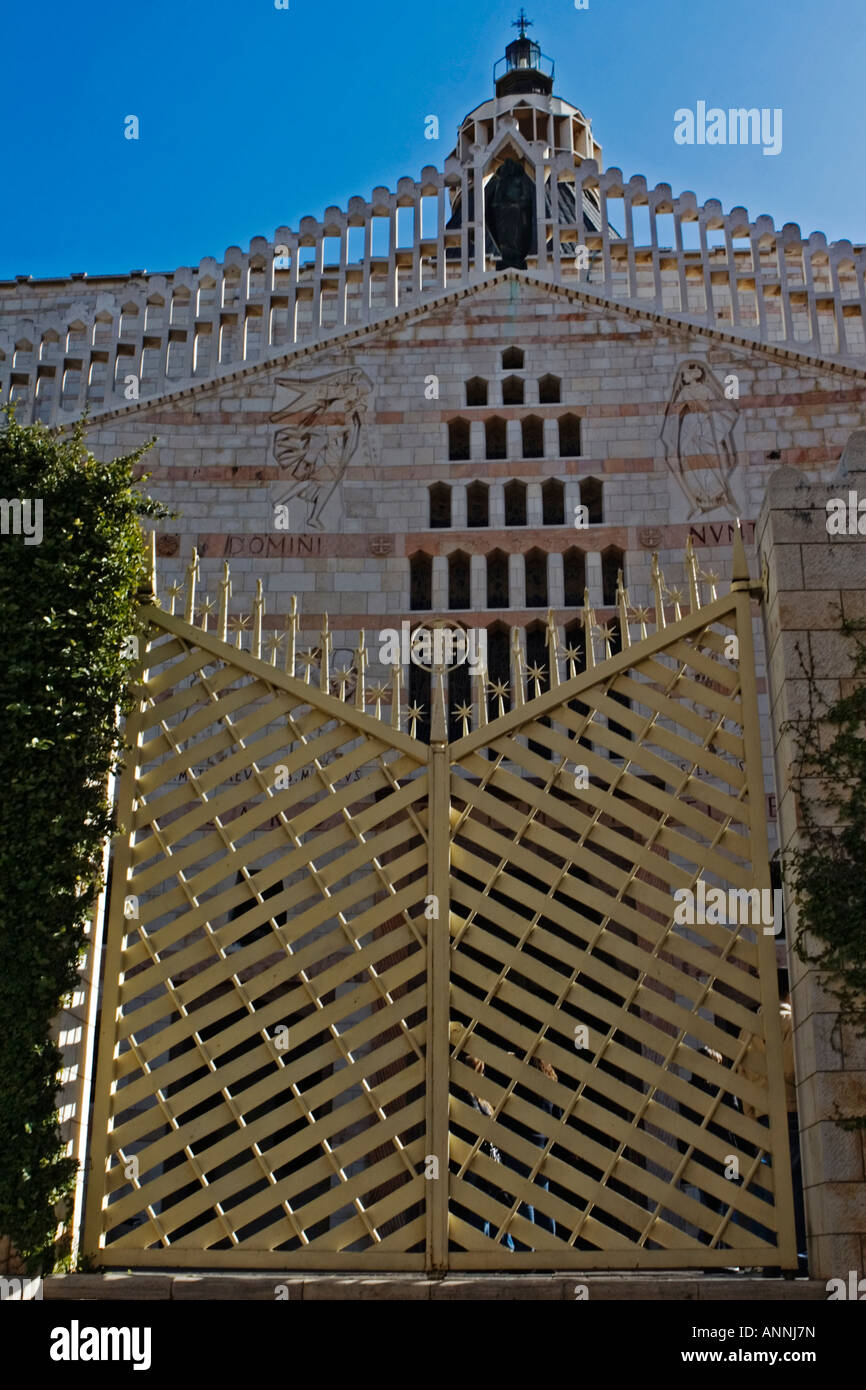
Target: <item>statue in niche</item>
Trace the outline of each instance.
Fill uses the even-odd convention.
[[[731,490],[731,478],[738,465],[734,431],[738,416],[733,402],[725,397],[723,389],[706,364],[698,360],[690,360],[678,366],[660,433],[668,466],[690,505],[689,517],[723,508],[737,516],[741,510]]]
[[[271,422],[281,426],[274,439],[274,455],[288,482],[287,488],[280,482],[271,495],[276,506],[299,496],[307,505],[306,525],[310,530],[324,530],[322,513],[344,477],[349,463],[356,452],[366,421],[371,382],[362,371],[338,371],[308,382],[298,378],[278,378],[276,384],[293,392],[294,397],[286,407],[271,417]]]
[[[526,255],[536,252],[535,203],[535,187],[520,163],[515,158],[508,158],[500,167],[488,183],[485,192],[485,213],[488,231],[498,249],[500,258],[496,269],[513,268],[526,269]]]

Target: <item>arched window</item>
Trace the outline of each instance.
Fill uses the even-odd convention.
[[[444,483],[436,483],[429,488],[429,512],[431,528],[447,528],[451,526],[451,487]]]
[[[416,552],[410,559],[410,610],[415,611],[429,610],[432,606],[432,557],[422,552]]]
[[[448,605],[450,609],[466,609],[470,607],[470,557],[461,551],[457,551],[448,556]]]
[[[502,352],[502,369],[509,370],[522,369],[524,365],[524,351],[516,347],[512,347]]]
[[[521,378],[514,376],[509,376],[502,381],[502,405],[522,405],[524,401],[524,383]]]
[[[467,489],[467,523],[470,528],[489,526],[489,490],[487,484],[475,480]]]
[[[558,421],[559,441],[559,453],[561,457],[578,457],[581,451],[580,436],[580,420],[577,416],[569,414],[559,417]]]
[[[586,586],[586,558],[584,552],[573,546],[563,555],[564,587],[564,602],[566,607],[578,608],[583,606]]]
[[[521,423],[522,435],[522,453],[524,458],[542,458],[544,454],[544,427],[543,420],[539,417],[530,415],[523,419]]]
[[[625,559],[624,552],[616,546],[610,546],[602,554],[602,578],[603,604],[607,607],[614,607],[617,601],[617,588],[619,571],[624,569]]]
[[[543,525],[563,525],[565,520],[564,505],[564,485],[557,479],[548,479],[542,486]]]
[[[544,552],[538,549],[533,549],[528,552],[525,558],[525,573],[526,607],[531,608],[539,607],[546,608],[548,603],[547,557]]]
[[[486,458],[490,460],[500,460],[507,458],[507,444],[506,421],[500,417],[494,417],[485,422]]]
[[[471,407],[487,406],[488,402],[488,382],[484,379],[477,376],[468,380],[465,385],[466,397],[466,406]]]
[[[505,526],[525,526],[527,522],[527,493],[526,484],[518,480],[513,480],[504,487]]]
[[[602,482],[594,478],[587,478],[580,483],[580,493],[581,505],[586,506],[588,513],[588,524],[596,525],[603,522]]]
[[[510,603],[509,588],[509,563],[508,556],[500,550],[496,550],[487,555],[487,608],[508,608]]]
[[[540,378],[538,385],[539,389],[539,404],[555,404],[561,401],[561,380],[550,373]]]
[[[470,426],[467,420],[458,418],[448,421],[449,460],[464,461],[470,459]]]

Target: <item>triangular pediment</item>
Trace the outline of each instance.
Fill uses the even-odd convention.
[[[174,390],[89,415],[91,430],[110,420],[138,416],[144,420],[170,403],[198,401],[216,395],[225,395],[227,386],[240,395],[258,381],[295,369],[310,373],[318,361],[324,365],[336,357],[346,363],[346,354],[380,339],[411,338],[413,328],[451,308],[457,316],[490,293],[513,294],[515,287],[557,304],[620,323],[654,325],[669,335],[672,330],[683,335],[683,342],[704,340],[777,362],[802,365],[804,369],[860,380],[866,379],[866,370],[780,345],[767,344],[723,328],[700,325],[682,317],[613,300],[581,286],[560,286],[530,272],[510,270],[492,274],[477,282],[420,300],[415,305],[380,315],[375,322],[341,328],[315,343],[269,354],[254,363],[225,370],[200,381],[186,383]]]

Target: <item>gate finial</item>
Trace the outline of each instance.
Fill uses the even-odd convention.
[[[221,641],[227,642],[228,616],[228,607],[232,592],[229,562],[224,560],[223,578],[219,583],[220,595],[218,636]]]
[[[666,622],[663,596],[664,578],[659,564],[658,553],[654,551],[652,555],[651,576],[656,612],[656,624],[659,631],[666,627]]]
[[[587,586],[584,590],[584,607],[582,617],[585,635],[586,661],[587,668],[594,668],[596,664],[593,637],[593,632],[595,624],[595,616],[590,605],[589,590]]]
[[[199,560],[197,548],[194,546],[192,550],[191,561],[187,569],[187,587],[185,611],[184,617],[186,622],[191,625],[194,617],[196,593],[196,581],[199,576]]]
[[[511,685],[515,707],[523,706],[525,699],[523,653],[520,640],[520,630],[515,625],[511,629]]]
[[[329,628],[328,614],[324,612],[321,634],[320,675],[320,690],[324,693],[330,693],[330,649],[332,638]]]
[[[750,580],[749,568],[744,545],[741,520],[737,517],[736,521],[733,542],[732,584],[744,582],[748,584]]]
[[[290,677],[295,678],[296,658],[296,647],[298,627],[297,595],[290,595],[290,609],[284,624],[288,634],[285,667],[286,672]]]
[[[399,730],[401,725],[402,672],[402,668],[399,662],[395,662],[392,668],[392,679],[391,683],[392,691],[391,724],[392,728]]]
[[[691,610],[693,613],[699,610],[701,606],[700,590],[699,586],[697,560],[691,535],[688,536],[686,544],[686,567],[689,584]]]
[[[444,667],[440,662],[433,666],[431,677],[431,718],[430,737],[431,743],[445,743],[448,737],[445,688],[444,679]]]
[[[367,654],[365,644],[365,632],[362,628],[359,633],[359,639],[356,651],[356,679],[355,702],[356,708],[363,711],[366,703],[365,674],[367,662]]]
[[[558,638],[552,610],[549,608],[547,616],[547,639],[549,674],[549,685],[551,689],[560,685],[560,677],[558,663]]]

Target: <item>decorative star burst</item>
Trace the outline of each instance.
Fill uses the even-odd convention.
[[[424,707],[416,703],[413,703],[407,707],[407,716],[411,722],[422,720],[424,715]]]
[[[340,698],[345,700],[345,691],[348,684],[354,677],[355,673],[351,667],[347,668],[343,667],[338,669],[332,676],[332,682],[340,686]]]
[[[308,680],[308,678],[312,667],[316,664],[318,657],[318,649],[310,647],[303,649],[298,653],[297,660],[304,669]]]
[[[272,661],[273,661],[281,648],[285,639],[285,634],[281,634],[273,633],[267,640],[267,645]]]
[[[467,720],[471,720],[473,712],[473,708],[472,704],[462,704],[454,707],[452,711],[453,717],[457,719]]]
[[[487,686],[488,694],[492,697],[502,699],[507,698],[509,687],[508,682],[502,681],[488,681]]]

